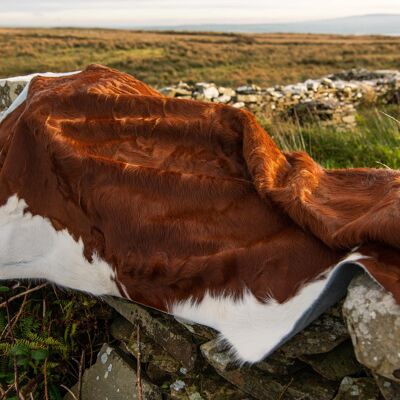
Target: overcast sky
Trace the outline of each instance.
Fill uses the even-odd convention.
[[[115,27],[122,26],[127,27],[159,25],[171,25],[205,23],[262,23],[299,21],[376,13],[400,13],[400,0],[245,0],[95,0],[0,0],[1,9],[0,14],[0,26],[90,26]]]

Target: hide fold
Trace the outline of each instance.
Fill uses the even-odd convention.
[[[186,319],[214,327],[232,346],[240,360],[254,362],[269,354],[343,296],[348,283],[358,270],[364,269],[400,302],[400,257],[399,172],[387,169],[325,170],[303,152],[282,153],[250,112],[220,104],[168,98],[127,74],[94,64],[81,73],[58,77],[36,76],[0,125],[0,261],[0,278],[46,278],[61,285],[100,295],[117,295]]]

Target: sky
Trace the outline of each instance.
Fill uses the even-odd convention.
[[[264,23],[302,21],[368,14],[396,13],[400,15],[400,0],[238,0],[61,0],[0,0],[0,26],[69,26],[112,27],[133,27],[163,25],[203,24],[216,23],[230,24],[237,23]]]

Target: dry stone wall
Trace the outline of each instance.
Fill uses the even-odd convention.
[[[26,84],[26,82],[22,81],[16,81],[5,79],[0,79],[0,117],[1,119],[1,114],[5,111],[18,96],[22,91]]]
[[[212,83],[197,83],[192,85],[184,82],[159,89],[163,93],[172,97],[209,101],[227,104],[240,108],[245,107],[255,112],[262,112],[268,119],[276,115],[287,116],[297,119],[301,123],[315,121],[339,127],[352,127],[355,123],[355,116],[357,108],[363,104],[381,104],[400,103],[400,72],[395,70],[370,71],[364,70],[352,70],[330,75],[316,80],[310,79],[300,83],[284,86],[279,85],[267,88],[262,88],[256,85],[241,86],[236,89],[218,86]]]
[[[353,348],[354,334],[351,329],[351,338],[345,321],[342,315],[342,302],[332,308],[269,357],[253,365],[240,365],[233,359],[228,347],[218,340],[217,332],[204,326],[188,323],[148,308],[119,299],[107,298],[107,302],[116,312],[111,328],[112,337],[109,344],[105,344],[99,353],[97,362],[83,374],[82,400],[128,400],[138,398],[138,359],[141,370],[143,399],[208,400],[386,400],[400,400],[400,385],[393,376],[381,375],[379,368],[368,368],[359,362]],[[388,330],[384,346],[393,353],[399,351],[396,338],[390,338],[391,319],[385,322],[381,316],[378,322]],[[357,278],[352,285],[346,303],[354,303],[354,287],[375,288],[369,277],[364,276],[361,281]],[[374,308],[384,308],[387,303],[387,298]],[[361,334],[372,334],[373,328]],[[77,386],[71,389],[76,394]],[[73,400],[70,395],[66,399]],[[360,312],[366,307],[360,307]]]

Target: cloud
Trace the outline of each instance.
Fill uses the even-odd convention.
[[[114,0],[62,0],[58,1],[42,0],[22,0],[16,1],[2,0],[0,11],[0,25],[10,26],[129,26],[168,25],[202,23],[261,23],[294,21],[311,19],[330,18],[341,16],[374,13],[400,13],[399,0],[338,0],[329,3],[318,0],[217,0]]]

